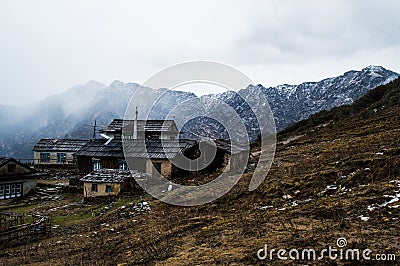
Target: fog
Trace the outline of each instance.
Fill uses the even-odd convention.
[[[107,84],[117,79],[126,82],[144,83],[149,77],[168,66],[187,61],[198,60],[211,60],[228,64],[242,71],[257,83],[270,86],[286,83],[296,84],[305,81],[314,81],[331,76],[335,76],[351,69],[360,69],[372,63],[399,72],[400,22],[397,12],[400,8],[400,1],[377,1],[233,1],[101,1],[97,0],[79,1],[26,0],[16,1],[2,0],[0,4],[0,64],[1,104],[24,106],[39,101],[50,95],[61,93],[72,87],[93,80]]]

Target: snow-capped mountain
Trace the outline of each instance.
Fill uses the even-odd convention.
[[[268,98],[270,105],[275,117],[277,129],[281,130],[289,125],[309,117],[312,114],[322,110],[328,110],[336,106],[352,103],[370,90],[380,85],[386,84],[396,78],[400,75],[380,66],[369,66],[359,71],[349,71],[340,76],[326,79],[316,82],[306,82],[299,85],[282,85],[272,88],[265,88],[261,85],[258,85]]]
[[[249,105],[253,106],[256,113],[263,113],[265,107],[260,102],[260,97],[256,94],[262,92],[266,97],[273,112],[276,126],[278,131],[321,110],[328,110],[336,106],[352,103],[370,90],[380,85],[385,84],[397,78],[399,74],[378,66],[370,66],[358,71],[349,71],[340,76],[326,79],[316,82],[307,82],[297,85],[283,85],[267,88],[260,85],[250,85],[237,93],[229,91],[221,94],[204,95],[198,98],[193,93],[160,89],[145,88],[138,96],[142,104],[155,104],[145,102],[150,96],[163,95],[153,107],[150,118],[156,119],[173,118],[173,109],[181,105],[180,114],[191,115],[193,106],[186,106],[182,102],[198,101],[202,103],[204,115],[211,115],[225,112],[218,104],[222,101],[231,107],[242,119],[251,139],[255,139],[259,133],[259,126],[256,118]],[[88,139],[92,137],[93,130],[91,126],[96,121],[100,128],[105,126],[115,118],[123,118],[127,106],[131,97],[140,85],[133,83],[124,83],[120,81],[114,81],[108,86],[91,80],[87,84],[75,87],[62,94],[50,96],[40,103],[22,108],[6,106],[0,106],[0,116],[3,122],[0,126],[0,155],[21,158],[32,158],[32,147],[41,138],[75,138]],[[227,134],[222,124],[210,118],[201,116],[189,121],[182,129],[184,137],[210,136],[216,138],[226,138]],[[139,118],[141,113],[139,109]]]
[[[237,93],[230,91],[217,95],[207,95],[200,97],[210,103],[214,101],[222,101],[231,106],[244,122],[249,135],[250,140],[254,140],[260,132],[258,123],[255,114],[261,114],[265,113],[263,103],[260,99],[258,93],[262,92],[268,101],[274,116],[276,130],[279,131],[294,123],[307,118],[311,115],[322,110],[328,110],[336,106],[352,103],[372,89],[380,85],[386,84],[400,76],[398,74],[379,66],[369,66],[359,71],[349,71],[340,76],[325,79],[318,82],[307,82],[297,85],[290,85],[286,84],[273,87],[266,88],[261,85],[250,85],[246,88],[241,90]],[[216,138],[226,138],[228,137],[221,124],[209,119],[201,118],[194,123],[187,125],[187,131],[200,131],[204,134],[211,135]],[[222,112],[218,107],[218,102],[213,105],[216,110],[209,110],[209,113]],[[259,125],[264,128],[267,125]],[[254,108],[252,112],[250,105]],[[213,128],[217,130],[209,130]]]

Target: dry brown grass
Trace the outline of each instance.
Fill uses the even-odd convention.
[[[61,227],[53,232],[51,237],[22,245],[10,247],[0,251],[0,265],[114,265],[125,263],[129,265],[252,265],[261,263],[255,253],[266,244],[276,248],[313,248],[319,251],[329,245],[334,246],[338,237],[345,237],[350,248],[369,248],[380,253],[394,253],[399,257],[400,240],[399,208],[380,207],[371,212],[366,207],[383,203],[388,200],[383,195],[394,195],[399,188],[391,180],[400,179],[400,107],[381,110],[377,113],[362,119],[358,115],[304,132],[292,133],[302,136],[284,144],[278,145],[275,161],[264,183],[256,191],[248,192],[247,188],[251,174],[245,174],[233,190],[217,201],[202,206],[190,207],[171,206],[146,196],[142,199],[148,200],[153,211],[127,219],[121,218],[119,206],[137,201],[141,198],[132,197],[123,199],[102,216],[98,210],[105,207],[100,204],[89,206],[78,206],[60,210],[52,214],[53,220],[58,221],[67,216]],[[59,203],[44,203],[34,207],[45,213]],[[346,262],[325,260],[316,263],[322,265],[340,265]],[[349,190],[329,190],[322,194],[329,184]],[[274,261],[269,263],[279,265],[284,263],[291,265],[292,261]],[[369,221],[361,221],[360,215],[369,216]],[[283,199],[288,193],[293,199]],[[365,261],[358,264],[369,264]],[[310,263],[306,261],[298,264]]]

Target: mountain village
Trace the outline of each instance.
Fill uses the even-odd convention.
[[[316,236],[330,242],[345,233],[358,232],[352,239],[353,244],[361,247],[364,238],[378,246],[384,244],[389,252],[395,254],[396,232],[386,228],[397,228],[399,174],[398,145],[391,142],[398,139],[398,102],[399,78],[369,91],[351,104],[315,113],[308,118],[279,131],[274,162],[263,184],[252,193],[247,190],[261,153],[260,139],[251,141],[249,157],[243,158],[244,153],[240,146],[223,139],[211,138],[203,139],[201,145],[216,145],[216,155],[211,160],[201,156],[200,140],[184,138],[185,132],[179,131],[174,120],[142,120],[137,118],[130,120],[115,118],[101,130],[94,129],[92,139],[56,138],[41,138],[32,147],[33,160],[26,164],[17,158],[0,157],[0,230],[1,248],[0,257],[8,264],[24,264],[44,261],[48,264],[90,264],[97,263],[107,265],[153,264],[156,260],[174,264],[175,257],[181,261],[198,261],[191,254],[217,264],[222,263],[227,257],[218,257],[220,250],[229,247],[230,262],[241,260],[251,264],[257,262],[253,244],[259,245],[280,235],[279,244],[289,245],[298,233],[311,243]],[[188,185],[201,185],[214,180],[226,168],[235,176],[235,160],[246,160],[247,167],[236,185],[222,198],[203,206],[182,207],[165,204],[146,193],[138,182],[162,175],[170,180],[162,188],[165,193],[175,191],[174,183]],[[201,170],[180,169],[169,161],[180,154],[191,159],[202,158],[196,168]],[[387,235],[381,243],[376,242],[369,232],[377,230]],[[198,251],[178,244],[182,241],[198,243]],[[116,253],[104,253],[104,244],[114,248]],[[236,243],[243,252],[236,252],[232,243]],[[214,254],[211,260],[207,254]]]

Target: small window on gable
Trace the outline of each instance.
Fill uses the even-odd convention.
[[[112,191],[112,186],[110,185],[106,185],[106,189],[105,192],[111,193]]]
[[[15,173],[16,169],[16,164],[8,164],[7,167],[8,173]]]
[[[101,167],[101,163],[100,159],[92,159],[93,169],[94,171],[99,170],[103,167]]]
[[[98,191],[98,187],[97,184],[93,183],[95,184],[92,184],[91,191],[93,192],[97,192]]]
[[[122,160],[118,160],[119,169],[122,170],[128,170],[128,167],[126,161],[121,159]]]

